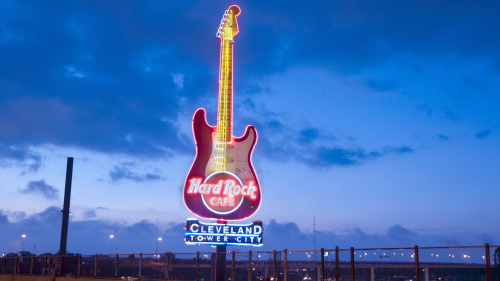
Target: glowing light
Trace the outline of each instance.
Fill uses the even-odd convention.
[[[216,34],[221,39],[220,54],[218,111],[217,126],[213,127],[207,124],[205,109],[199,109],[194,113],[192,130],[196,147],[196,156],[185,181],[183,199],[186,208],[198,216],[209,219],[222,219],[226,221],[241,220],[248,218],[258,211],[262,198],[257,175],[251,163],[251,159],[258,136],[254,127],[247,125],[244,136],[238,138],[232,136],[233,116],[233,64],[234,60],[233,51],[233,39],[239,32],[237,19],[242,11],[238,6],[232,5],[224,13]],[[232,176],[226,177],[219,176],[218,179],[222,179],[219,190],[215,187],[217,183],[207,182],[209,176],[217,172],[234,173]],[[232,179],[234,183],[231,189],[228,185]],[[221,195],[226,186],[227,194]],[[208,163],[198,159],[210,159]]]

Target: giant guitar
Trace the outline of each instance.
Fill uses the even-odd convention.
[[[251,162],[252,153],[257,141],[257,131],[252,125],[247,127],[242,137],[232,137],[233,97],[233,40],[238,32],[237,18],[240,13],[240,7],[233,5],[226,10],[216,35],[221,39],[219,82],[218,109],[217,124],[214,128],[207,123],[205,109],[198,109],[194,114],[192,126],[197,153],[185,182],[183,192],[184,203],[189,210],[196,215],[204,218],[228,221],[245,219],[253,215],[259,207],[262,199],[260,185],[255,171]]]

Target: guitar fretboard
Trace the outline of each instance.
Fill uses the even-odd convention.
[[[221,143],[226,143],[231,142],[232,138],[232,65],[232,52],[233,44],[232,40],[222,40],[221,53],[221,63],[219,87],[219,97],[218,120],[217,126],[218,142]]]

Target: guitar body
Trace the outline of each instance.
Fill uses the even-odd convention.
[[[251,161],[252,152],[257,141],[257,134],[254,126],[248,126],[243,136],[238,138],[233,138],[232,142],[227,145],[228,154],[231,161],[226,164],[223,171],[218,170],[216,159],[218,154],[217,143],[217,127],[213,127],[207,124],[205,109],[198,109],[194,114],[192,126],[197,151],[195,159],[185,181],[183,196],[186,207],[197,216],[210,219],[227,220],[240,220],[250,217],[258,210],[262,199],[260,185]],[[210,188],[210,183],[214,186],[209,192],[205,192]],[[206,187],[200,186],[204,184],[208,185]],[[193,191],[198,187],[198,192]],[[217,191],[217,183],[219,186]]]

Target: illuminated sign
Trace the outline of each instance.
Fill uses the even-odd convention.
[[[219,28],[217,34],[221,41],[219,81],[219,90],[217,126],[213,127],[207,124],[205,109],[198,109],[194,114],[192,126],[196,149],[196,156],[184,183],[183,199],[186,206],[192,213],[203,218],[225,220],[223,221],[240,220],[253,216],[260,206],[262,198],[260,185],[251,161],[253,150],[257,141],[257,132],[253,126],[247,126],[244,135],[240,137],[233,137],[232,132],[233,104],[233,39],[239,31],[237,20],[241,10],[238,6],[233,5],[225,12]]]
[[[230,224],[208,223],[199,222],[197,219],[188,219],[185,228],[185,242],[189,245],[198,244],[221,245],[255,246],[263,246],[263,229],[261,221],[255,221],[251,224]]]

